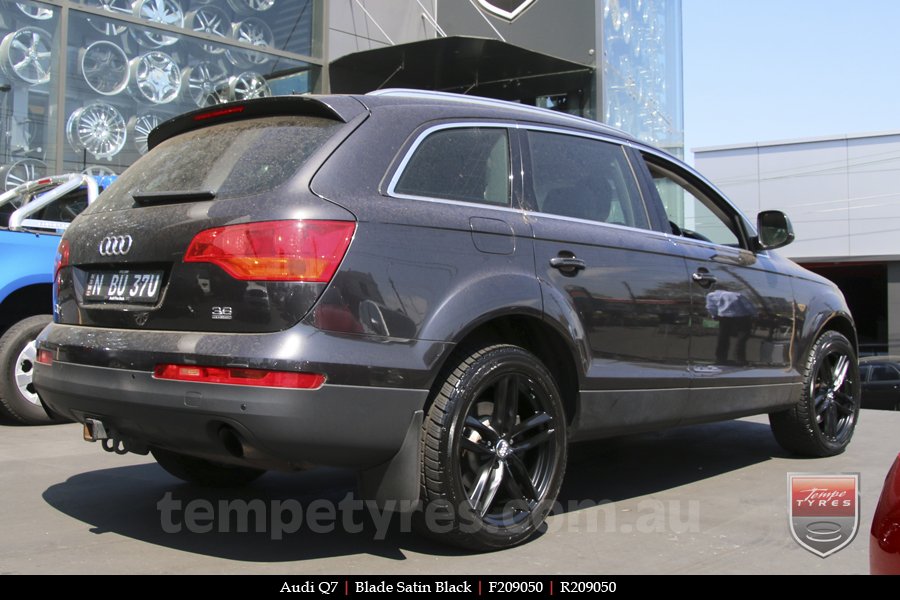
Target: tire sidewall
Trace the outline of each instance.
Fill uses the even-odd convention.
[[[564,476],[566,455],[565,417],[559,392],[552,376],[536,357],[517,347],[505,346],[491,350],[465,372],[453,390],[454,413],[449,432],[451,443],[446,445],[443,459],[450,468],[452,483],[452,492],[444,504],[444,509],[454,511],[454,519],[460,532],[474,536],[482,546],[493,548],[509,547],[525,540],[536,532],[552,508]],[[465,419],[482,393],[502,378],[511,374],[525,375],[533,388],[543,394],[549,405],[544,409],[553,416],[556,431],[553,473],[540,502],[524,520],[509,526],[498,526],[485,522],[470,506],[462,482],[461,452],[460,448],[462,432],[465,428]]]
[[[40,333],[52,319],[49,315],[35,315],[22,320],[10,327],[0,338],[0,395],[5,409],[12,417],[21,422],[29,424],[45,424],[55,422],[54,418],[46,411],[42,404],[35,404],[22,394],[15,382],[15,370],[18,362],[19,356],[26,346],[34,341]]]
[[[830,454],[836,454],[842,452],[851,441],[860,413],[861,388],[858,364],[856,354],[852,346],[844,336],[835,332],[830,332],[823,336],[813,350],[813,356],[804,383],[804,394],[806,398],[807,415],[814,438]],[[851,392],[855,400],[854,407],[853,421],[844,441],[840,442],[832,441],[826,437],[817,424],[815,400],[811,388],[822,362],[832,351],[838,351],[847,355],[850,360],[847,377],[851,383]]]

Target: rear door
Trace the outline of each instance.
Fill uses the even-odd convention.
[[[863,399],[865,408],[873,408],[893,410],[900,406],[900,369],[893,363],[872,363],[867,365],[868,375],[863,386]]]
[[[686,260],[690,277],[691,315],[690,319],[692,388],[691,405],[686,417],[747,412],[786,402],[798,374],[792,367],[794,320],[793,290],[791,278],[779,272],[767,252],[753,251],[749,230],[740,214],[720,195],[695,174],[660,155],[646,151],[642,155],[653,184],[652,189],[666,213],[678,251]],[[723,393],[722,386],[731,388]]]
[[[544,310],[550,319],[571,324],[585,349],[586,367],[582,389],[579,431],[586,434],[615,431],[653,423],[676,423],[687,399],[689,346],[690,289],[684,260],[664,233],[654,230],[626,149],[615,140],[556,130],[524,126],[522,133],[526,149],[525,185],[528,214],[534,230],[536,270],[542,286]]]

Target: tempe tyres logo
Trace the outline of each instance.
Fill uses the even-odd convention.
[[[792,536],[802,547],[823,558],[835,553],[849,544],[857,533],[859,521],[859,473],[828,475],[824,474],[788,473],[789,522]]]

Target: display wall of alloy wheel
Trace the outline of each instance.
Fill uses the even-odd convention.
[[[227,83],[220,87],[219,96],[220,102],[237,101],[271,96],[271,91],[264,77],[257,73],[253,72],[245,72],[228,79]]]
[[[132,15],[132,4],[131,0],[84,0],[85,5],[101,9],[114,14],[119,14]],[[117,36],[123,34],[127,30],[127,26],[113,22],[89,16],[88,21],[93,28],[104,35],[111,36]]]
[[[135,0],[132,10],[133,16],[152,22],[168,25],[180,28],[184,28],[184,13],[180,3],[175,0]],[[179,37],[148,29],[131,28],[129,31],[138,43],[148,48],[155,49],[171,45],[177,42]]]
[[[124,118],[117,108],[104,102],[94,102],[76,110],[71,114],[67,122],[66,130],[67,138],[71,146],[77,150],[85,150],[96,158],[110,158],[120,152],[124,146],[126,139],[126,124]]]
[[[147,114],[137,115],[129,119],[127,126],[127,135],[135,149],[142,155],[146,154],[148,150],[148,136],[151,130],[158,126],[162,121],[158,115],[150,113]]]
[[[0,166],[0,182],[2,182],[4,191],[8,191],[22,184],[42,177],[47,174],[47,164],[41,160],[28,158],[16,161],[10,164]]]
[[[231,39],[257,46],[262,50],[274,46],[274,37],[271,30],[265,22],[258,18],[251,17],[232,24]],[[246,68],[261,65],[268,61],[269,57],[263,53],[246,50],[229,49],[225,51],[227,57],[234,65]]]
[[[81,171],[82,174],[97,177],[117,176],[117,172],[108,167],[99,165],[93,165],[86,168]]]
[[[152,51],[133,59],[130,64],[132,84],[138,98],[146,99],[155,104],[164,104],[173,101],[181,91],[181,70],[170,55],[157,51]]]
[[[31,18],[42,21],[52,19],[54,15],[54,11],[51,9],[28,3],[21,2],[17,2],[16,5],[19,10],[26,15]]]
[[[185,69],[182,78],[182,86],[190,100],[198,107],[206,107],[220,102],[218,91],[223,82],[228,80],[228,71],[218,62],[203,61]]]
[[[186,17],[186,22],[189,28],[196,32],[203,33],[218,37],[226,38],[230,35],[232,24],[228,14],[218,6],[210,5],[201,7],[188,13]],[[200,46],[205,53],[217,55],[222,53],[226,50],[222,45],[200,42]]]
[[[268,10],[274,6],[276,0],[227,0],[229,6],[236,12],[240,14],[251,14],[261,12]]]
[[[48,32],[40,28],[28,26],[17,30],[6,35],[0,43],[0,68],[8,77],[13,77],[32,85],[46,83],[50,78],[52,38]]]
[[[84,79],[90,88],[101,95],[117,95],[127,87],[130,77],[130,72],[128,59],[124,51],[117,45],[108,41],[97,41],[80,51],[80,58],[79,62]]]

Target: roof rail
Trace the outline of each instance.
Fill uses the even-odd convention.
[[[370,96],[405,97],[410,98],[428,98],[445,101],[458,102],[487,107],[500,107],[519,111],[530,114],[544,116],[551,115],[556,118],[571,121],[580,125],[588,124],[614,133],[625,138],[634,139],[630,134],[601,122],[561,112],[503,100],[478,96],[472,96],[454,93],[426,90],[402,88],[388,88],[369,92],[365,95]]]

